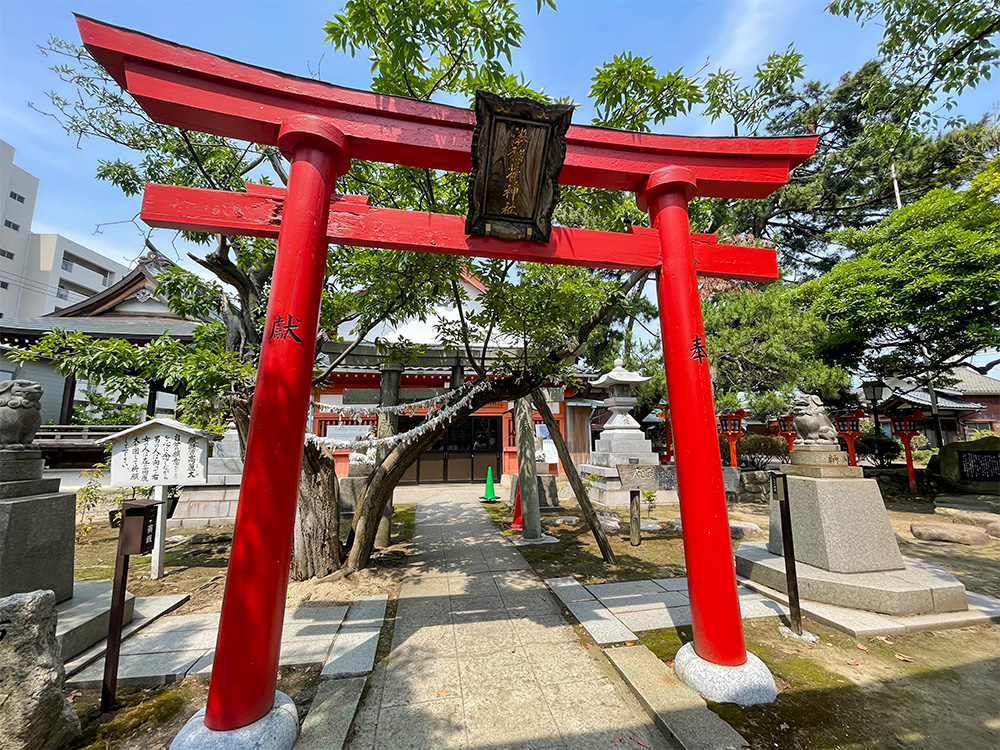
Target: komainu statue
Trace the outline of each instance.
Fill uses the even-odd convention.
[[[837,448],[838,443],[836,430],[826,413],[821,400],[817,395],[805,394],[795,398],[793,402],[794,426],[797,433],[799,442],[804,446],[829,446],[833,449]]]
[[[0,382],[0,450],[20,450],[29,448],[41,423],[41,406],[40,401],[44,391],[39,384],[28,380],[19,379]]]

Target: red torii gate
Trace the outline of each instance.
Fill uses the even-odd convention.
[[[719,665],[736,666],[746,662],[696,275],[762,280],[778,278],[774,251],[716,244],[714,235],[691,235],[686,205],[693,196],[753,198],[766,196],[786,182],[790,170],[813,154],[817,138],[698,138],[634,133],[571,125],[560,183],[636,192],[639,206],[650,213],[652,227],[618,233],[554,227],[549,244],[464,235],[464,218],[370,207],[364,198],[334,194],[335,178],[347,172],[351,158],[454,171],[470,172],[474,111],[335,86],[247,65],[77,15],[79,30],[88,50],[153,119],[164,124],[280,147],[291,161],[287,190],[248,185],[247,194],[147,185],[141,217],[153,226],[279,237],[233,543],[205,721],[210,730],[238,729],[264,716],[273,706],[299,473],[327,242],[515,260],[656,271],[668,391],[675,430],[676,460],[695,647],[698,656]]]

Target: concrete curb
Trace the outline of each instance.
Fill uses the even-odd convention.
[[[727,723],[707,707],[706,703],[697,692],[681,683],[674,673],[644,645],[607,648],[604,652],[663,735],[677,747],[686,750],[745,750],[750,747],[746,740]]]

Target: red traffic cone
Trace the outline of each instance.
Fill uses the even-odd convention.
[[[512,521],[510,525],[510,529],[520,530],[523,528],[523,524],[521,506],[521,498],[520,487],[518,486],[516,493],[515,503]]]

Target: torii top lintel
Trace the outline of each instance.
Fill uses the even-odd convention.
[[[76,19],[84,44],[94,57],[154,120],[169,125],[276,146],[281,123],[296,114],[315,114],[327,119],[347,136],[353,158],[449,171],[470,172],[475,114],[472,110],[347,88],[264,69],[78,15]],[[631,132],[572,125],[567,133],[567,152],[560,183],[635,192],[655,169],[673,165],[688,167],[697,179],[696,194],[709,197],[763,198],[787,182],[789,171],[814,153],[817,137],[750,138],[673,136]]]

